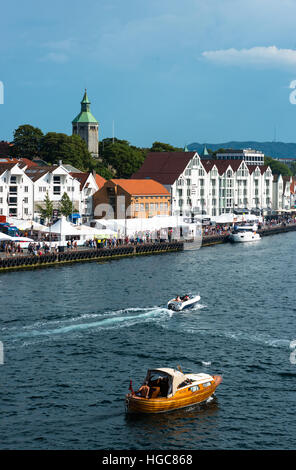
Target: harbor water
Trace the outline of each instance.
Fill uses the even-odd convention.
[[[296,339],[295,279],[296,271],[295,232],[265,238],[254,244],[225,244],[193,251],[54,267],[45,269],[4,273],[0,275],[1,303],[0,339],[4,349],[4,362],[0,367],[0,449],[161,449],[165,450],[206,449],[295,449],[296,380],[296,366],[291,342]],[[203,372],[223,375],[223,381],[213,398],[206,404],[165,414],[146,416],[125,414],[124,398],[131,378],[135,390],[142,382],[149,367],[175,367],[179,364],[184,372]],[[202,298],[197,308],[179,313],[166,310],[166,302],[177,294],[199,294]]]

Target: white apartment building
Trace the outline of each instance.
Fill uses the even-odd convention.
[[[24,169],[20,168],[19,164],[15,163],[9,163],[1,164],[0,162],[0,215],[9,216],[22,219],[28,219],[33,217],[33,210],[32,203],[34,191],[34,186],[30,178],[25,174]]]
[[[197,152],[155,152],[148,155],[141,169],[132,178],[152,178],[160,182],[170,190],[172,205],[172,214],[177,215],[206,214],[210,217],[233,212],[234,210],[271,209],[272,205],[273,190],[272,186],[273,176],[270,168],[263,165],[247,165],[244,160],[227,160],[201,159]]]
[[[277,175],[273,175],[273,199],[272,208],[275,210],[279,210],[283,209],[286,210],[291,208],[294,204],[293,194],[291,194],[291,189],[292,177],[288,176]]]
[[[103,181],[98,184],[96,179],[96,175],[92,173],[76,173],[70,172],[71,176],[79,182],[80,186],[80,212],[82,219],[82,223],[87,222],[93,219],[94,210],[93,207],[93,193],[94,195],[99,188],[100,190],[104,183]],[[104,179],[100,177],[102,181]],[[102,184],[100,187],[100,183]]]
[[[38,207],[44,205],[44,201],[47,193],[53,204],[53,208],[58,210],[62,196],[66,192],[72,202],[75,212],[79,213],[83,223],[93,218],[92,196],[103,184],[105,180],[98,175],[94,175],[91,173],[71,173],[61,164],[54,166],[46,166],[28,165],[22,161],[17,162],[13,161],[9,162],[0,163],[0,215],[22,219],[32,219],[38,221],[40,218],[40,211]]]

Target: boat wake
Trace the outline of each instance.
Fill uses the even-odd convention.
[[[100,330],[124,327],[128,327],[143,322],[155,321],[163,319],[167,319],[171,316],[165,308],[152,307],[150,308],[132,308],[95,314],[87,314],[81,315],[75,318],[58,320],[39,321],[33,324],[23,326],[21,332],[16,326],[10,329],[11,336],[7,327],[5,333],[13,340],[38,337],[48,337],[56,335],[63,335],[71,333],[79,333],[88,330]]]

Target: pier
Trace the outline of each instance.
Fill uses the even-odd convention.
[[[190,242],[176,241],[171,242],[147,243],[132,245],[124,245],[111,248],[88,249],[84,248],[75,250],[74,249],[59,253],[53,253],[43,254],[39,256],[25,254],[12,256],[0,257],[0,273],[17,269],[30,269],[79,262],[101,261],[117,259],[128,257],[177,252],[183,251],[186,246],[190,247]],[[296,231],[296,223],[270,226],[259,229],[258,232],[262,237],[267,236]],[[204,235],[202,239],[201,247],[212,246],[229,242],[229,233],[224,234]]]
[[[175,242],[148,243],[144,244],[120,246],[112,248],[86,249],[69,250],[59,253],[49,253],[38,256],[32,255],[19,255],[4,257],[0,258],[0,272],[4,272],[9,270],[22,269],[28,269],[39,268],[49,266],[57,266],[62,264],[79,262],[102,261],[114,259],[119,259],[123,257],[141,256],[151,254],[161,254],[173,252],[183,251],[184,247],[183,242]]]
[[[261,237],[279,234],[294,231],[296,231],[296,222],[291,224],[285,224],[270,226],[265,226],[257,231],[261,236]],[[229,232],[221,235],[204,235],[202,241],[202,247],[220,244],[229,242]]]

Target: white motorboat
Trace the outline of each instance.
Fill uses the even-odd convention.
[[[229,237],[232,242],[246,242],[257,241],[261,239],[260,235],[257,232],[258,228],[256,224],[252,225],[254,226],[247,225],[235,226],[234,230],[230,235]]]
[[[175,311],[181,311],[185,309],[191,308],[198,303],[200,299],[200,295],[194,296],[187,296],[189,295],[179,298],[172,299],[168,302],[167,307],[169,309]]]

